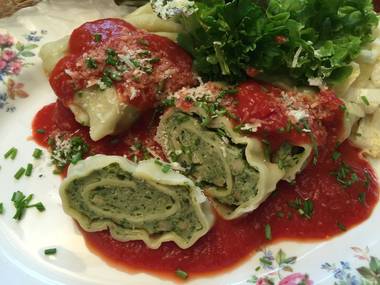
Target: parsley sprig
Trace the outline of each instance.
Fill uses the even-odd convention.
[[[309,0],[273,0],[263,1],[241,0],[208,0],[204,1],[195,1],[195,12],[190,16],[184,15],[177,19],[183,23],[185,30],[179,37],[179,44],[193,55],[195,68],[200,75],[207,79],[216,80],[244,80],[247,76],[246,71],[251,68],[269,74],[278,74],[288,76],[303,84],[307,83],[308,79],[319,78],[330,83],[334,83],[348,77],[353,70],[348,64],[357,56],[364,45],[372,41],[372,30],[377,26],[378,20],[377,16],[373,9],[372,1],[366,0],[325,0],[321,1]]]

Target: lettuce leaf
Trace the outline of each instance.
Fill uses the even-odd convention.
[[[204,1],[195,1],[196,11],[190,16],[181,16],[179,20],[185,28],[185,32],[181,33],[178,38],[180,45],[193,55],[195,70],[206,80],[220,80],[233,81],[246,80],[248,69],[273,75],[285,75],[300,84],[307,84],[308,79],[318,78],[329,84],[337,83],[350,75],[352,70],[349,65],[359,53],[362,47],[373,40],[372,32],[378,23],[378,18],[373,9],[372,0],[273,0],[263,1],[241,0],[206,0]]]

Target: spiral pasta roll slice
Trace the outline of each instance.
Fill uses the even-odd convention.
[[[157,138],[169,158],[173,161],[181,164],[192,178],[199,183],[209,197],[213,200],[216,210],[226,219],[234,219],[257,208],[275,188],[277,183],[283,176],[283,172],[274,164],[265,159],[263,146],[259,140],[242,136],[235,132],[227,118],[216,119],[207,128],[203,126],[199,114],[185,112],[179,109],[172,108],[162,116],[157,133]]]
[[[76,220],[84,230],[94,232],[109,229],[111,236],[120,241],[143,240],[149,248],[158,248],[162,242],[172,241],[182,248],[187,248],[192,245],[210,229],[213,223],[213,217],[207,199],[191,180],[180,174],[163,168],[164,163],[153,160],[144,161],[136,164],[122,157],[114,156],[96,155],[69,167],[68,176],[63,182],[60,188],[60,192],[65,212]]]

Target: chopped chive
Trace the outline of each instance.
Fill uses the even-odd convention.
[[[369,106],[370,104],[367,97],[365,96],[361,96],[361,98],[365,105]]]
[[[43,129],[38,129],[37,128],[36,133],[40,134],[44,134],[47,132]]]
[[[14,176],[15,179],[19,180],[24,174],[26,170],[24,167],[21,167],[16,173]]]
[[[16,210],[16,212],[14,216],[13,215],[13,219],[17,220],[21,220],[23,217],[25,213],[28,208],[36,208],[39,212],[43,212],[45,209],[44,205],[40,202],[36,203],[37,204],[30,205],[30,203],[33,198],[33,194],[31,194],[27,196],[23,193],[20,191],[18,191],[13,193],[11,200],[13,203]]]
[[[92,69],[96,69],[98,66],[96,60],[92,59],[94,58],[89,57],[85,59],[85,61],[87,68]]]
[[[13,161],[16,158],[18,150],[14,147],[13,147],[7,151],[4,155],[5,160],[6,159],[11,158]]]
[[[71,161],[71,163],[75,165],[76,164],[81,160],[82,160],[82,153],[78,152],[79,153],[76,153],[72,156]]]
[[[359,178],[357,174],[350,166],[343,162],[342,162],[337,170],[331,173],[332,175],[336,177],[337,182],[341,184],[344,188],[346,188],[350,187],[359,180]]]
[[[149,46],[149,41],[148,41],[145,39],[138,39],[137,42],[139,44],[146,47]]]
[[[332,157],[333,161],[337,161],[341,156],[341,153],[337,151],[334,151],[332,155]]]
[[[268,224],[266,224],[265,227],[265,236],[267,240],[271,240],[272,238],[272,233],[271,226]]]
[[[164,165],[163,164],[162,162],[157,159],[153,162],[156,164],[160,166]]]
[[[25,173],[25,176],[30,177],[32,173],[33,169],[33,165],[29,163],[27,166]]]
[[[189,276],[187,272],[180,269],[176,269],[175,273],[177,277],[182,278],[180,279],[186,280],[188,277]]]
[[[35,159],[40,159],[42,155],[42,153],[43,153],[41,149],[37,148],[35,148],[32,155]]]
[[[347,109],[346,105],[340,105],[339,108],[344,112],[348,111],[347,110]]]
[[[365,189],[369,189],[369,188],[371,184],[371,178],[370,174],[366,171],[364,173],[365,177],[364,182],[364,186],[367,188]]]
[[[97,33],[93,35],[94,39],[94,41],[98,43],[99,42],[102,40],[102,35]]]
[[[346,231],[347,230],[346,226],[341,223],[338,221],[337,224],[338,228],[342,231]]]
[[[3,214],[4,212],[4,207],[3,203],[0,203],[0,214]]]
[[[360,194],[359,192],[358,198],[359,202],[361,203],[359,204],[365,205],[366,199],[366,194],[365,192],[361,192]]]
[[[39,202],[37,203],[32,205],[28,205],[27,208],[35,208],[40,212],[42,212],[46,210],[45,206],[41,203],[43,202]]]
[[[44,252],[45,255],[55,255],[57,253],[57,249],[55,248],[48,248],[50,249],[45,249]]]
[[[160,58],[151,58],[149,61],[149,63],[156,63],[160,62]]]
[[[167,164],[163,165],[161,169],[163,173],[168,173],[171,169],[171,165]]]

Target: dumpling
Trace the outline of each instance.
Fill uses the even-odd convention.
[[[109,229],[111,236],[120,241],[141,240],[145,242],[147,246],[154,249],[159,247],[163,242],[172,241],[182,248],[187,248],[191,246],[201,237],[207,233],[213,224],[214,218],[207,199],[200,190],[191,180],[174,171],[163,168],[166,163],[153,160],[142,161],[136,164],[122,157],[115,156],[95,155],[69,167],[68,175],[60,187],[60,194],[65,212],[76,220],[84,230],[92,232]]]
[[[68,48],[69,36],[65,36],[59,40],[47,43],[42,46],[39,53],[39,56],[42,60],[42,66],[44,70],[47,75],[50,75],[55,66],[68,52]]]
[[[90,128],[90,136],[92,140],[97,141],[108,135],[115,134],[128,129],[138,118],[141,113],[153,110],[168,93],[174,92],[183,87],[196,85],[196,77],[192,70],[192,59],[185,51],[172,41],[166,38],[139,30],[130,24],[121,19],[103,19],[86,23],[74,30],[71,36],[52,43],[46,44],[42,49],[40,55],[43,61],[44,68],[49,75],[49,80],[52,88],[65,107],[70,108],[78,122]]]
[[[177,39],[178,33],[182,31],[183,29],[181,25],[177,23],[172,20],[165,20],[157,16],[155,12],[154,12],[150,3],[149,3],[137,9],[133,12],[129,14],[124,19],[129,22],[138,28],[143,29],[152,33],[162,36],[166,37],[174,41],[178,40]]]
[[[73,113],[77,122],[85,126],[89,126],[90,128],[89,133],[92,140],[96,141],[107,135],[116,134],[129,128],[132,123],[139,117],[139,110],[131,105],[120,103],[115,88],[108,88],[103,91],[99,91],[98,88],[89,88],[77,93],[74,97],[74,100],[70,103],[69,108]]]

